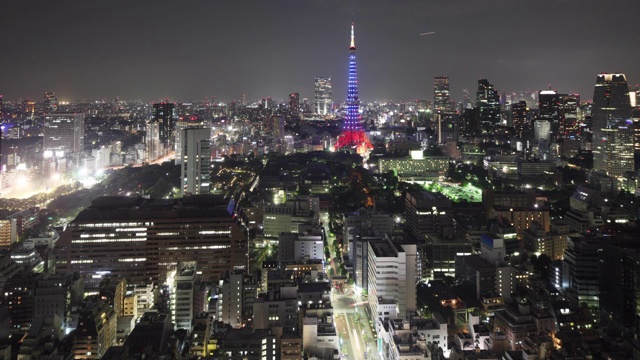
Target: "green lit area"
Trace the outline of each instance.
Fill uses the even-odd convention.
[[[474,203],[482,202],[482,189],[469,183],[465,184],[441,183],[432,182],[424,185],[425,189],[432,192],[438,192],[446,196],[454,202],[460,202],[464,201]]]

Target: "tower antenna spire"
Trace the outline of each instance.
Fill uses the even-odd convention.
[[[352,16],[351,33],[351,39],[350,50],[355,50],[355,41],[354,30],[354,26],[353,13]]]

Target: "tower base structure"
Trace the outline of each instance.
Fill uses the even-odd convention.
[[[338,137],[335,149],[338,150],[345,147],[355,147],[357,153],[361,155],[365,155],[374,148],[364,131],[345,131]]]

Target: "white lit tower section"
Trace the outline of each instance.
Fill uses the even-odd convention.
[[[631,105],[628,85],[624,74],[608,74],[604,73],[597,76],[594,92],[592,113],[593,129],[593,140],[594,170],[599,171],[614,177],[622,177],[625,172],[634,171],[635,166],[634,155],[634,145],[633,122],[631,118]]]
[[[331,77],[315,77],[315,112],[320,115],[326,115],[331,112],[332,100],[332,81]]]

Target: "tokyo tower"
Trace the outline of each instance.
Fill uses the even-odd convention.
[[[351,38],[349,62],[349,72],[348,91],[346,103],[346,112],[341,133],[337,139],[336,150],[346,147],[355,148],[357,153],[363,155],[374,148],[365,133],[361,122],[360,107],[360,101],[358,95],[358,84],[356,70],[356,62],[354,30],[354,24],[352,21],[351,28]]]

